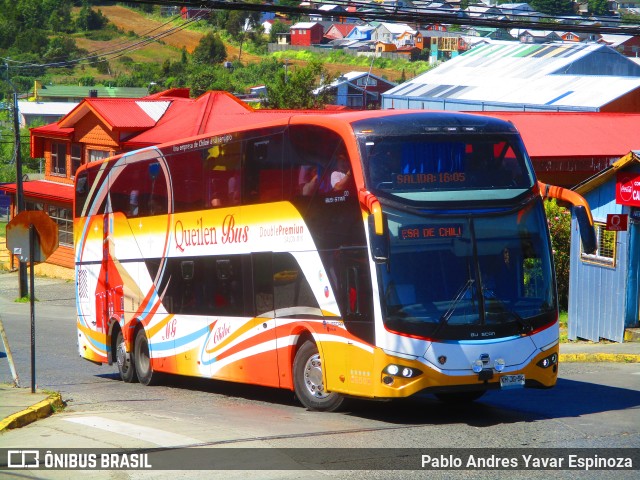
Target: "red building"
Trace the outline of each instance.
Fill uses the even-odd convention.
[[[572,187],[603,170],[629,152],[639,148],[638,127],[640,123],[640,114],[589,112],[470,112],[499,118],[513,123],[519,131],[530,156],[538,179],[546,183],[568,187]]]
[[[298,46],[308,46],[322,43],[324,32],[324,28],[320,23],[314,22],[300,22],[290,27],[291,39],[291,45]]]

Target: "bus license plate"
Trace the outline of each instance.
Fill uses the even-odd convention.
[[[524,387],[525,383],[525,374],[519,374],[517,375],[503,375],[500,379],[500,384],[502,389],[520,388]]]

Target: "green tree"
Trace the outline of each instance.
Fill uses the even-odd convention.
[[[75,22],[76,28],[83,31],[98,30],[103,28],[108,23],[108,19],[103,15],[101,11],[94,11],[86,2],[82,7]]]
[[[545,202],[545,208],[552,244],[553,258],[555,266],[559,307],[561,311],[566,311],[568,307],[570,257],[571,229],[571,216],[569,211],[565,208],[559,206],[555,200],[549,200]]]
[[[269,35],[269,43],[276,43],[278,39],[278,34],[284,33],[288,33],[290,29],[288,25],[283,22],[279,20],[275,20],[272,25]]]
[[[220,63],[227,58],[227,53],[224,44],[218,35],[213,33],[209,33],[204,36],[194,50],[192,56],[194,63],[199,64],[215,64]]]
[[[569,15],[573,14],[573,4],[571,0],[531,0],[530,5],[537,11],[549,15]]]
[[[266,83],[268,97],[267,102],[269,107],[280,109],[304,109],[321,108],[331,101],[332,97],[327,89],[321,89],[319,94],[314,94],[315,89],[329,84],[333,79],[329,74],[322,63],[317,61],[312,61],[305,67],[280,71],[271,82]]]
[[[612,14],[609,9],[609,4],[608,0],[588,0],[588,12],[594,15],[605,16]]]

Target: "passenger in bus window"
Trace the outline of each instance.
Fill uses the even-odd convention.
[[[299,177],[299,184],[300,190],[303,196],[312,196],[317,190],[319,185],[318,172],[317,167],[313,166],[304,166],[300,168]]]
[[[211,178],[210,183],[209,190],[210,206],[215,208],[223,206],[223,200],[221,197],[220,180],[217,178]]]
[[[132,190],[130,194],[129,201],[129,205],[127,215],[129,217],[133,217],[138,216],[139,212],[139,190]]]
[[[348,158],[343,152],[337,155],[336,164],[336,170],[332,172],[330,179],[332,189],[335,191],[343,191],[348,189],[352,180],[351,172]]]
[[[238,175],[234,174],[229,178],[228,182],[228,197],[230,205],[239,205],[241,200],[240,189],[240,180]]]

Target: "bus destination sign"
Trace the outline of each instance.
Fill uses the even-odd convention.
[[[436,239],[458,237],[462,237],[463,233],[463,226],[460,224],[432,225],[410,225],[398,228],[398,237],[403,240]]]

